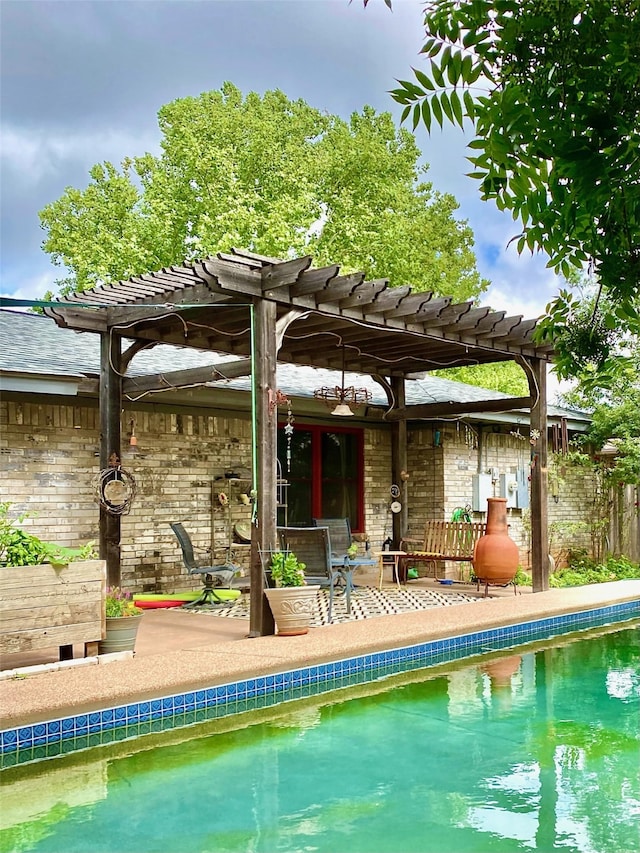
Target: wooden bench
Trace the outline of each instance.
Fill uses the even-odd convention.
[[[472,562],[476,541],[486,533],[486,524],[479,522],[460,522],[433,520],[426,520],[423,539],[403,538],[400,543],[400,549],[406,552],[405,556],[400,557],[398,563],[398,572],[401,583],[407,583],[407,569],[418,561],[430,564],[433,568],[433,577],[437,578],[436,563],[445,561]]]

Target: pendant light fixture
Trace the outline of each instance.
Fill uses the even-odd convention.
[[[325,386],[316,390],[313,394],[315,398],[321,400],[332,409],[331,414],[340,417],[349,417],[355,414],[352,409],[368,402],[371,398],[371,392],[365,388],[345,387],[345,347],[342,343],[342,366],[341,385],[332,388]]]

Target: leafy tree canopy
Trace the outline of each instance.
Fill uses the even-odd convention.
[[[513,361],[496,364],[485,364],[469,367],[450,368],[441,370],[433,371],[434,374],[443,378],[510,394],[515,397],[529,396],[529,385],[525,374],[521,367]]]
[[[616,453],[608,464],[609,476],[614,482],[640,484],[640,342],[636,339],[618,341],[620,352],[619,358],[609,360],[607,369],[609,373],[608,389],[604,393],[599,385],[583,381],[573,390],[564,395],[563,402],[580,408],[592,410],[592,420],[590,429],[584,440],[598,451],[609,442],[615,447]]]
[[[422,122],[428,130],[447,121],[462,126],[470,120],[476,133],[469,145],[473,177],[479,181],[481,197],[510,212],[523,228],[515,238],[519,250],[542,250],[549,255],[549,266],[570,278],[572,269],[589,265],[603,293],[591,314],[576,312],[565,291],[548,307],[549,318],[541,324],[541,336],[556,339],[565,320],[582,327],[581,349],[572,349],[572,335],[559,338],[557,368],[560,376],[576,375],[585,356],[600,368],[610,330],[622,327],[632,334],[640,332],[640,3],[636,0],[432,0],[425,5],[424,68],[414,69],[414,80],[399,81],[391,96],[404,107],[402,120],[411,119],[414,129]]]
[[[218,90],[174,101],[159,110],[162,154],[126,158],[119,168],[108,162],[92,167],[90,184],[84,189],[71,188],[39,213],[46,236],[43,246],[56,264],[64,265],[71,275],[57,283],[64,294],[239,246],[271,256],[312,255],[316,264],[340,263],[344,272],[363,270],[368,278],[389,278],[393,285],[410,284],[417,289],[452,295],[458,300],[475,299],[487,286],[476,269],[471,229],[453,217],[458,205],[452,195],[438,193],[423,179],[427,168],[418,166],[420,152],[411,133],[395,127],[390,113],[378,114],[369,106],[346,121],[310,107],[303,100],[291,101],[280,91],[244,95],[229,82]]]

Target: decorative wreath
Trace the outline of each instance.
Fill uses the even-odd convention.
[[[227,506],[229,502],[228,497],[225,492],[222,492],[218,493],[218,501],[221,506]]]
[[[124,515],[129,513],[137,489],[135,479],[132,474],[118,466],[104,469],[100,471],[94,480],[94,486],[95,500],[109,513],[113,515]]]

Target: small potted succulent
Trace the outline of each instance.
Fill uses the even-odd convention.
[[[272,553],[269,569],[275,587],[264,589],[266,594],[275,620],[278,635],[287,636],[299,635],[308,633],[312,610],[312,604],[320,585],[310,585],[306,583],[304,572],[306,565],[300,561],[293,552],[277,550]]]
[[[134,651],[137,634],[143,611],[135,605],[131,593],[119,587],[109,587],[106,592],[105,603],[106,629],[105,638],[99,642],[99,654],[105,654],[126,651]]]

